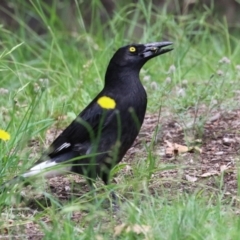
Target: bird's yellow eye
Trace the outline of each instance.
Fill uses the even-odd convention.
[[[136,52],[136,48],[132,46],[132,47],[129,48],[129,51],[132,52]]]

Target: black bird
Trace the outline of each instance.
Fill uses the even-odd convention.
[[[106,185],[109,181],[109,172],[116,164],[120,162],[129,148],[130,148],[138,134],[144,119],[147,103],[147,95],[140,81],[139,76],[140,69],[148,60],[172,50],[172,48],[165,48],[173,43],[170,42],[156,42],[145,44],[133,44],[122,47],[116,51],[109,63],[105,77],[105,84],[103,89],[83,111],[78,116],[53,142],[49,148],[29,171],[14,179],[25,178],[40,174],[47,178],[61,174],[68,171],[78,173],[86,176],[90,184],[98,175]]]

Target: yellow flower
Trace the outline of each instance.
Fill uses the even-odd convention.
[[[5,131],[0,129],[0,139],[6,141],[10,140],[10,134],[9,133]]]

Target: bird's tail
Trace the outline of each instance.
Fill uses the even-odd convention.
[[[97,156],[99,154],[96,154],[81,156],[80,157],[78,153],[66,153],[68,154],[63,154],[57,157],[41,162],[40,162],[31,168],[26,172],[20,175],[15,177],[11,180],[6,182],[1,186],[0,187],[0,192],[7,188],[9,189],[13,186],[19,183],[22,183],[23,185],[27,185],[31,183],[32,179],[32,177],[36,177],[38,176],[44,178],[50,178],[65,174],[73,171],[73,161],[78,160],[83,160],[86,158],[93,156]],[[75,172],[81,173],[80,169],[79,171]],[[77,165],[82,165],[78,163]]]
[[[55,161],[48,160],[46,161],[38,164],[33,167],[23,174],[19,176],[17,176],[10,180],[4,183],[3,184],[0,188],[0,192],[2,192],[9,188],[9,191],[12,187],[18,184],[22,184],[25,186],[30,184],[33,177],[37,176],[45,178],[49,178],[61,175],[63,175],[68,172],[71,171],[71,167],[66,164],[60,164],[55,162]]]

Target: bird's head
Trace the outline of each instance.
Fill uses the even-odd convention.
[[[111,60],[111,62],[120,66],[128,66],[132,68],[135,66],[139,68],[139,69],[150,59],[170,51],[174,49],[172,48],[165,48],[173,44],[170,42],[152,42],[154,43],[140,44],[133,44],[122,47],[118,49],[114,55]]]

